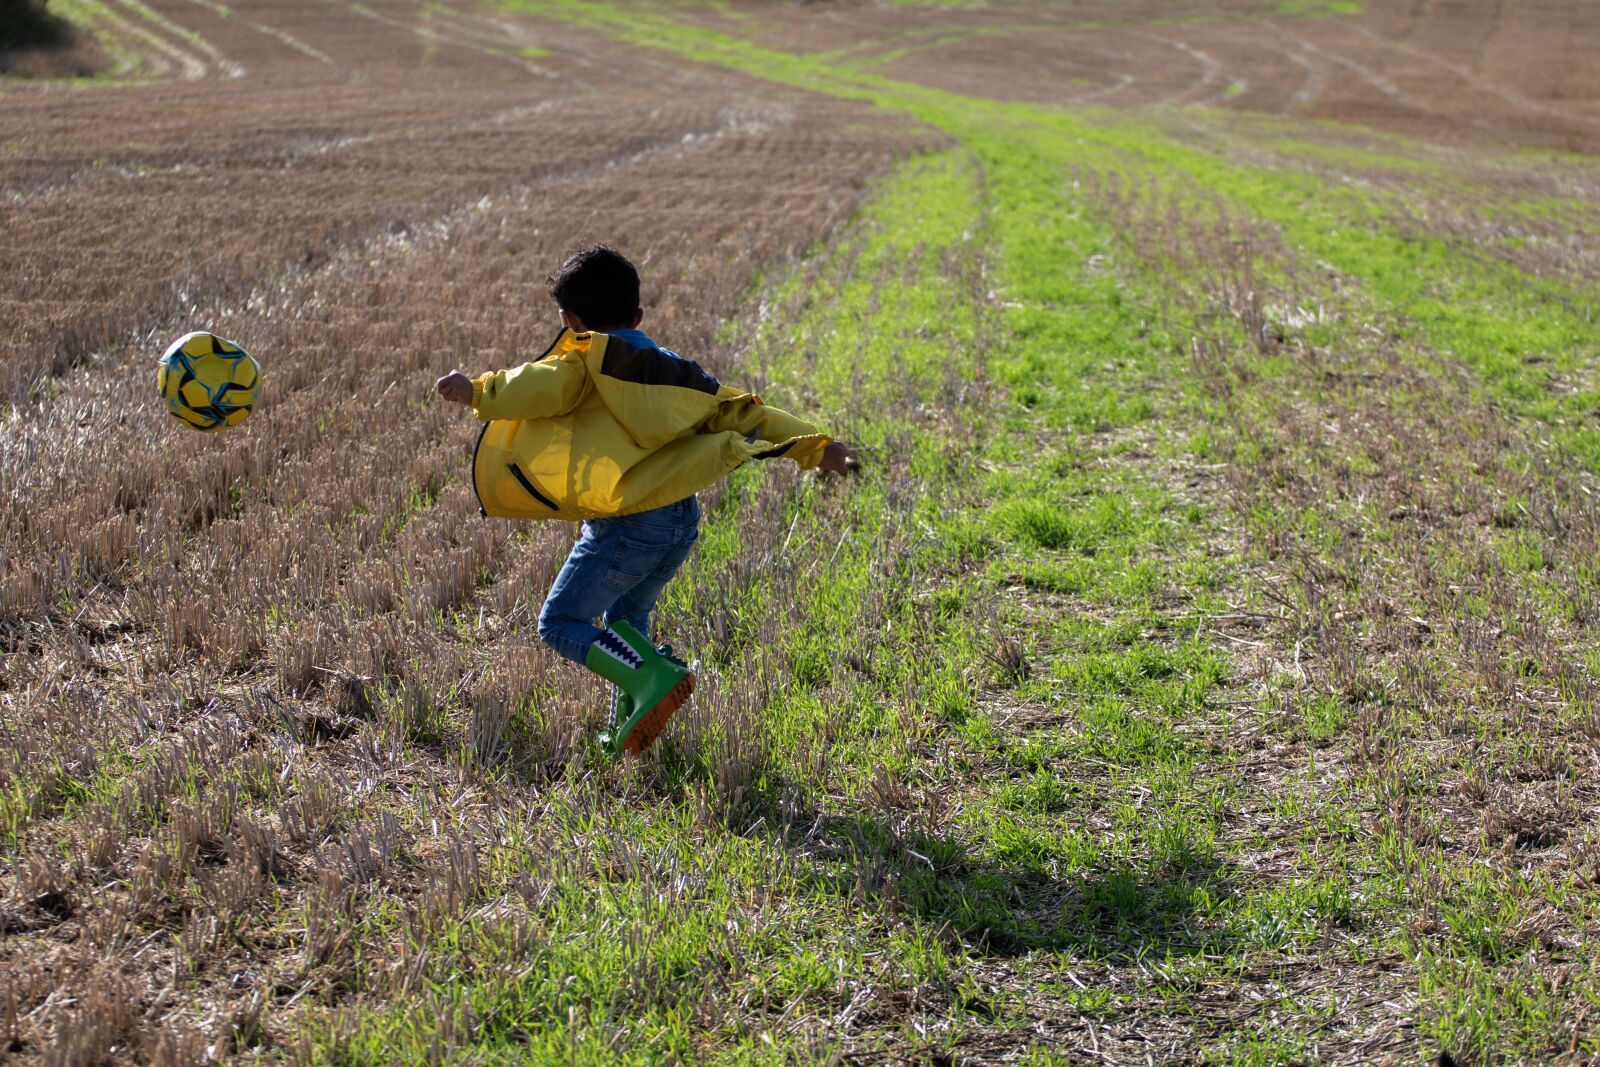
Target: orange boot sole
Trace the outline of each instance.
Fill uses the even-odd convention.
[[[688,699],[695,687],[696,679],[695,674],[688,674],[653,707],[635,726],[623,743],[624,751],[632,755],[639,755],[653,743],[666,726],[671,717]]]

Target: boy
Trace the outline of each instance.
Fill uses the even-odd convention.
[[[663,588],[686,559],[696,538],[700,511],[694,494],[746,461],[785,456],[803,468],[842,473],[858,466],[851,450],[798,418],[764,405],[753,395],[724,386],[694,363],[660,347],[641,330],[640,279],[631,262],[606,245],[575,251],[547,281],[564,329],[546,353],[531,364],[469,378],[455,369],[435,383],[443,399],[470,406],[485,424],[473,460],[473,485],[485,513],[510,518],[583,519],[582,533],[552,586],[539,619],[539,635],[552,649],[613,683],[611,721],[601,741],[610,752],[638,754],[650,745],[694,688],[695,676],[685,663],[649,640],[651,612]]]

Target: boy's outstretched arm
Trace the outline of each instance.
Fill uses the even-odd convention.
[[[859,468],[859,463],[850,447],[821,433],[815,426],[785,411],[766,405],[757,397],[723,386],[721,410],[705,425],[712,432],[734,430],[750,438],[778,443],[805,438],[783,453],[803,469],[819,468],[825,471],[842,474]]]
[[[561,415],[574,408],[582,397],[586,379],[582,369],[564,360],[542,360],[511,369],[492,372],[471,379],[456,369],[436,381],[436,389],[444,400],[471,406],[480,419],[535,419]]]

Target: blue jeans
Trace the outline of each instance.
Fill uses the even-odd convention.
[[[695,541],[700,513],[696,498],[692,496],[666,506],[626,516],[583,522],[583,531],[552,586],[538,620],[538,636],[564,657],[584,665],[589,647],[601,632],[593,620],[602,615],[607,625],[624,618],[642,634],[650,636],[650,615],[662,590],[689,555]]]

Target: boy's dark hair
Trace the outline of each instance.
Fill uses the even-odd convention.
[[[596,330],[630,327],[640,306],[640,282],[638,273],[632,263],[613,248],[602,243],[574,251],[547,280],[548,291],[561,309],[578,317],[586,327]]]

